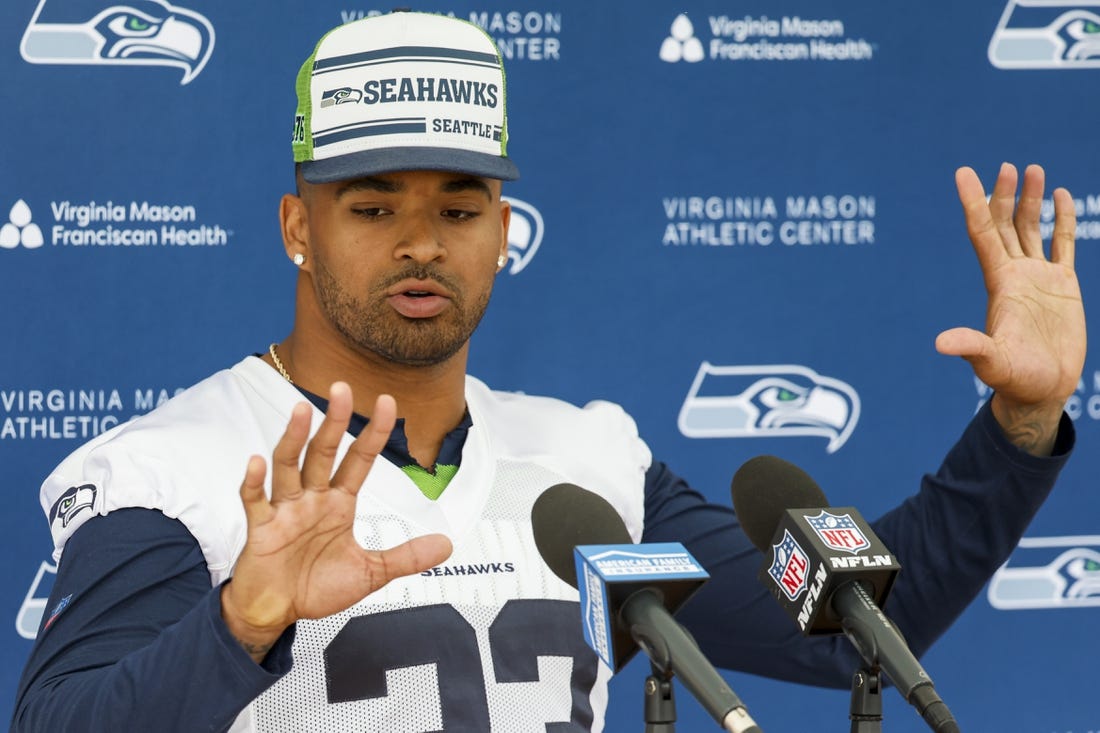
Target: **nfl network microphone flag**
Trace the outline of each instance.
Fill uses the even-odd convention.
[[[612,617],[612,609],[621,608],[630,595],[643,588],[657,588],[664,596],[664,606],[672,613],[709,579],[709,575],[680,543],[653,543],[649,544],[589,545],[577,546],[574,551],[585,640],[610,668],[617,671],[631,658],[638,648],[628,631]]]
[[[804,634],[842,633],[840,620],[828,605],[828,599],[836,588],[848,581],[858,579],[867,585],[875,603],[881,607],[900,568],[900,564],[873,532],[859,513],[852,507],[835,508],[786,509],[781,517],[759,575],[760,580],[768,587],[789,616],[796,621]]]

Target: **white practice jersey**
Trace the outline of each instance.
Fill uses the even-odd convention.
[[[465,399],[472,419],[458,472],[438,500],[430,501],[398,467],[379,457],[360,493],[355,533],[362,546],[378,550],[437,531],[451,537],[455,551],[444,564],[416,576],[398,579],[338,615],[297,623],[292,670],[243,710],[232,730],[264,732],[425,731],[505,731],[543,733],[547,730],[602,730],[610,671],[583,642],[577,591],[553,575],[535,548],[530,519],[533,502],[551,485],[568,482],[601,494],[618,510],[635,542],[642,536],[644,475],[652,457],[628,415],[612,403],[594,402],[582,409],[557,400],[496,392],[468,376]],[[249,455],[270,456],[301,394],[260,359],[250,357],[191,388],[154,411],[99,436],[68,457],[44,483],[41,498],[47,513],[67,491],[70,495],[50,517],[57,561],[69,536],[88,518],[122,508],[146,507],[180,520],[200,542],[214,586],[229,578],[247,529],[238,491]],[[324,416],[314,410],[314,429]],[[341,456],[352,438],[345,435]]]

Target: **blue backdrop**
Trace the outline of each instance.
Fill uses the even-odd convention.
[[[776,453],[808,469],[836,505],[858,505],[869,518],[898,503],[941,458],[987,393],[964,362],[935,354],[932,341],[943,328],[984,323],[984,291],[953,189],[954,168],[972,164],[990,187],[1000,161],[1043,163],[1050,183],[1071,189],[1080,217],[1077,263],[1087,303],[1099,282],[1100,186],[1096,120],[1100,107],[1100,2],[1035,0],[899,3],[828,0],[694,0],[673,4],[436,0],[418,9],[448,12],[484,25],[503,48],[509,80],[510,148],[524,177],[504,190],[514,201],[511,263],[473,345],[471,371],[496,387],[555,395],[580,403],[599,397],[619,401],[634,415],[655,453],[717,502],[728,502],[732,471],[754,454]],[[77,0],[10,0],[0,8],[3,114],[0,118],[0,297],[6,348],[0,363],[0,458],[6,511],[0,516],[0,615],[11,621],[0,643],[0,713],[5,718],[52,579],[47,525],[38,503],[38,483],[61,458],[84,440],[288,333],[295,271],[283,253],[277,225],[277,198],[293,186],[290,144],[297,68],[324,30],[389,6],[333,1],[252,3]],[[1093,680],[1100,587],[1100,365],[1092,357],[1068,408],[1080,435],[1076,454],[1016,554],[924,662],[964,730],[1075,733],[1100,730]],[[728,679],[767,731],[848,730],[848,695],[733,674]],[[783,377],[795,390],[824,385],[836,398],[799,428],[767,429],[728,406],[764,377]],[[637,659],[613,682],[609,731],[641,730],[641,683],[648,667]],[[116,57],[97,37],[146,33],[168,14],[158,51]],[[886,695],[885,730],[924,731],[923,721],[892,691]],[[682,730],[714,727],[683,690],[677,697]]]

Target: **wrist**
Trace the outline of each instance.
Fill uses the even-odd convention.
[[[235,601],[232,589],[233,584],[231,580],[222,587],[220,596],[221,604],[221,617],[231,635],[258,664],[266,655],[293,621],[287,621],[284,614],[274,614],[270,612],[272,605],[264,602],[263,598],[256,599],[243,607]]]
[[[1064,408],[1064,402],[1020,403],[1005,397],[999,393],[994,393],[991,402],[991,412],[1008,440],[1022,450],[1036,456],[1050,456],[1053,449]]]

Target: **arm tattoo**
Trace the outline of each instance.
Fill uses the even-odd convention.
[[[1053,449],[1059,425],[1060,413],[1052,420],[1048,409],[1037,407],[1016,407],[1002,411],[1000,424],[1008,440],[1021,449],[1031,454],[1039,456],[1049,456]]]

